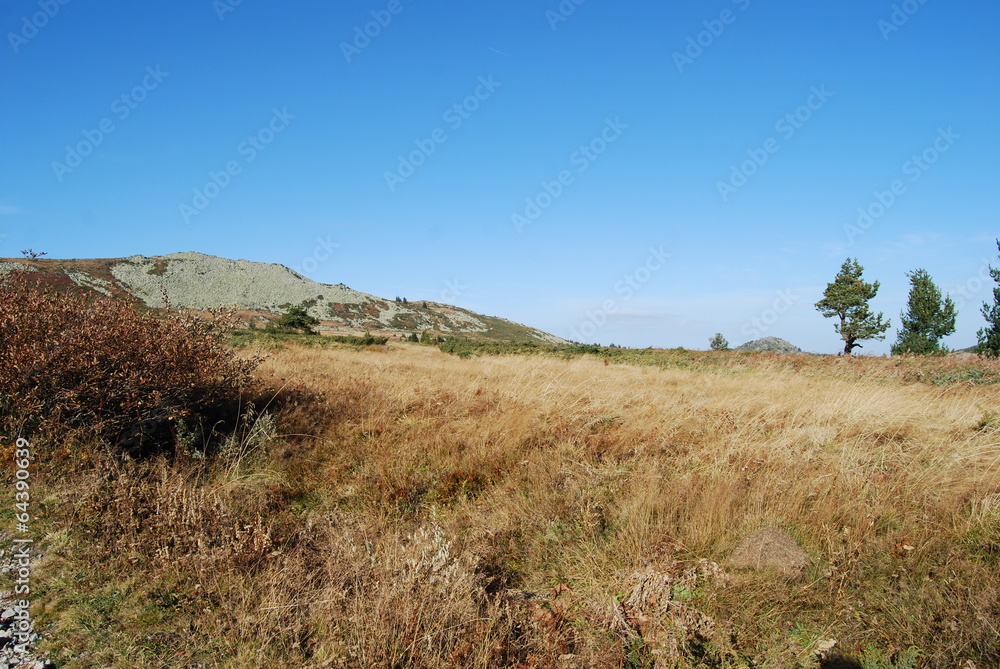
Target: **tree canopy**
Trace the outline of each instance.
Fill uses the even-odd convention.
[[[993,303],[985,302],[981,311],[987,322],[987,327],[978,331],[978,345],[977,349],[979,353],[992,356],[1000,356],[1000,269],[990,266],[990,274],[998,285],[993,288]],[[997,240],[998,251],[1000,251],[1000,239]]]
[[[833,282],[829,283],[821,300],[814,306],[827,318],[836,317],[840,320],[835,325],[835,330],[845,343],[844,354],[851,356],[853,349],[861,347],[860,341],[872,339],[882,340],[890,326],[890,321],[884,321],[882,313],[872,314],[868,302],[875,297],[880,285],[878,281],[867,283],[862,280],[863,268],[855,258],[848,258],[841,267]]]
[[[306,306],[304,304],[290,307],[278,318],[277,323],[278,327],[285,329],[296,330],[300,330],[306,334],[316,334],[312,327],[320,324],[320,320],[309,314]]]
[[[709,339],[709,343],[712,350],[719,351],[729,350],[729,344],[725,337],[720,333],[717,333]]]
[[[908,353],[926,355],[947,352],[938,341],[943,337],[955,332],[956,311],[954,303],[950,297],[942,298],[942,294],[925,269],[918,269],[907,274],[911,282],[907,310],[901,314],[902,326],[891,349],[893,355]]]

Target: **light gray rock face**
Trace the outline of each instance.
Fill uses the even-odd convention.
[[[65,274],[78,285],[85,287],[90,288],[107,296],[111,296],[112,283],[95,277],[92,277],[82,272],[65,271]]]
[[[281,305],[296,304],[310,300],[326,303],[357,304],[380,299],[345,287],[314,282],[281,265],[223,258],[188,252],[156,257],[133,256],[110,268],[113,276],[149,307],[162,308],[164,287],[172,306],[201,309],[231,306],[251,310],[279,310]]]
[[[352,327],[363,328],[374,326],[414,330],[434,329],[436,323],[425,315],[414,312],[414,308],[351,289],[343,285],[322,284],[311,280],[282,265],[224,258],[188,252],[154,257],[132,256],[113,266],[111,271],[116,280],[148,306],[155,308],[165,308],[164,293],[173,308],[204,309],[230,307],[245,310],[264,310],[277,313],[292,305],[310,302],[309,313],[322,320],[335,320]],[[470,332],[485,331],[489,327],[470,314],[456,311],[448,315],[453,327],[437,325],[444,332],[455,330]],[[401,318],[406,320],[406,326],[401,326]]]
[[[434,312],[415,308],[415,302],[407,305],[357,291],[342,285],[322,284],[311,280],[282,265],[223,258],[192,252],[153,257],[133,256],[124,259],[111,267],[111,273],[120,284],[151,308],[164,308],[164,292],[172,307],[196,309],[231,307],[243,310],[264,310],[277,313],[290,306],[310,302],[309,313],[322,320],[333,321],[358,329],[384,329],[407,331],[437,330],[441,332],[480,333],[489,331],[490,325],[466,310],[435,304]],[[557,344],[565,341],[546,332],[530,329],[532,336],[539,340]]]
[[[36,271],[35,268],[16,262],[10,262],[2,261],[0,264],[0,275],[4,275],[16,270],[21,270]]]
[[[554,344],[567,343],[559,337],[500,319],[481,316],[465,309],[437,303],[412,302],[405,304],[357,291],[342,284],[324,284],[313,281],[282,265],[242,260],[234,260],[193,252],[151,257],[136,255],[121,259],[79,261],[45,261],[57,264],[46,269],[50,277],[60,272],[79,285],[106,295],[125,291],[152,309],[167,307],[164,295],[172,308],[193,309],[233,308],[246,311],[280,313],[290,306],[306,303],[310,314],[323,321],[358,331],[420,332],[429,331],[447,334],[486,334],[514,330],[519,337]],[[10,258],[0,262],[0,274],[28,267]]]
[[[803,353],[803,351],[789,342],[779,338],[770,336],[746,343],[736,348],[736,350],[758,352],[793,353]]]

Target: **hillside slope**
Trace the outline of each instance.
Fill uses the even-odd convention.
[[[427,301],[404,304],[354,290],[343,284],[322,284],[311,280],[282,265],[224,258],[192,252],[150,257],[137,255],[124,258],[73,260],[43,259],[0,259],[0,275],[20,268],[40,272],[49,281],[118,297],[132,296],[151,309],[166,308],[165,296],[172,308],[201,310],[220,307],[230,307],[247,312],[248,320],[268,318],[292,305],[307,304],[312,315],[320,319],[327,329],[392,333],[429,332],[480,339],[565,343],[561,338],[505,319],[485,316],[458,307]]]
[[[784,353],[802,353],[803,351],[786,340],[771,336],[751,341],[737,347],[736,350],[741,351]]]

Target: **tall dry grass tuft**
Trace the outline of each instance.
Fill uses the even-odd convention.
[[[945,666],[995,666],[1000,660],[1000,486],[995,391],[967,384],[937,385],[875,375],[825,375],[826,359],[796,368],[760,356],[761,366],[713,370],[612,364],[592,358],[500,357],[456,358],[427,347],[401,346],[383,350],[289,348],[271,354],[258,370],[263,383],[287,389],[273,406],[274,428],[246,432],[255,443],[230,450],[240,465],[209,457],[109,465],[80,474],[72,489],[53,490],[53,536],[65,538],[44,569],[46,619],[63,642],[65,666],[159,666],[168,648],[175,666],[420,667],[816,667],[821,647],[863,659],[870,666]],[[736,569],[726,561],[737,541],[766,526],[788,532],[810,557],[801,579],[777,571]],[[83,557],[91,549],[109,576],[101,578]],[[107,622],[96,632],[81,613],[95,611]],[[94,591],[79,595],[73,579],[94,583]]]

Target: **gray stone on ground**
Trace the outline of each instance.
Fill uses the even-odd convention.
[[[27,630],[21,628],[22,620],[19,616],[21,612],[17,605],[23,597],[9,590],[0,591],[0,669],[54,669],[54,665],[34,650],[40,636],[34,632],[34,624],[29,615],[26,620]],[[6,583],[13,580],[9,573],[18,571],[22,566],[19,555],[19,546],[13,543],[11,536],[5,532],[0,531],[0,575]],[[15,632],[25,632],[30,636],[22,649],[17,646],[22,640],[21,636],[15,639]],[[32,563],[40,556],[34,553]]]
[[[801,353],[804,351],[785,340],[771,336],[770,336],[748,342],[736,348],[739,351],[786,353]]]
[[[809,562],[808,556],[791,536],[777,528],[771,527],[762,529],[740,541],[734,549],[729,559],[732,566],[739,568],[763,569],[772,568],[781,572],[791,578],[800,578]]]

